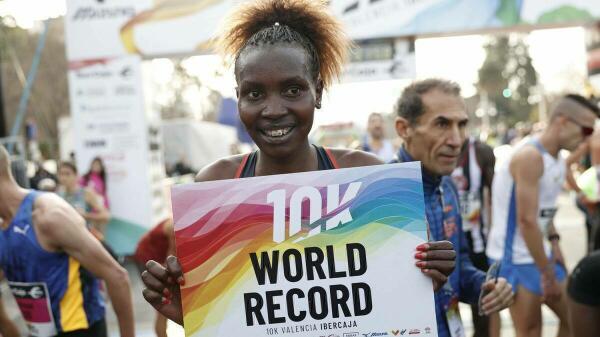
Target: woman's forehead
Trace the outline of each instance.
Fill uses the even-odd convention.
[[[283,43],[277,43],[272,45],[262,45],[254,47],[250,47],[241,54],[238,59],[236,65],[236,74],[239,80],[266,76],[283,75],[308,76],[310,67],[308,54],[304,49],[296,44]]]

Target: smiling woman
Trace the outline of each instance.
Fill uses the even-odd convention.
[[[226,21],[226,25],[218,42],[218,47],[235,62],[235,74],[237,85],[238,107],[241,120],[259,149],[251,154],[234,156],[222,159],[203,169],[196,177],[196,181],[208,181],[215,180],[382,164],[376,157],[365,152],[341,149],[331,150],[309,144],[308,138],[313,122],[315,109],[320,109],[323,91],[339,76],[350,44],[336,19],[329,13],[324,2],[313,0],[260,0],[243,3]],[[144,296],[159,312],[176,322],[182,322],[180,290],[172,280],[184,281],[177,258],[169,257],[166,268],[150,261],[147,271],[142,275],[145,285]],[[420,269],[433,279],[437,287],[441,286],[454,267],[454,253],[451,247],[442,242],[431,242],[426,250],[436,250],[436,254],[425,254]]]

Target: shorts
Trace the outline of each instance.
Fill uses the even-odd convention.
[[[88,329],[84,329],[61,333],[55,336],[57,337],[108,337],[107,332],[106,321],[103,319],[92,324]]]
[[[502,261],[499,273],[499,277],[504,277],[512,286],[515,293],[520,285],[521,286],[532,293],[542,297],[543,294],[541,284],[541,274],[537,267],[534,263],[528,264],[507,264]],[[564,267],[559,264],[555,264],[555,273],[557,281],[561,282],[566,279],[567,273]],[[494,261],[490,260],[490,266]]]
[[[574,270],[570,277],[568,287],[567,287],[569,295],[575,302],[589,306],[600,307],[600,252],[595,252],[581,260]]]

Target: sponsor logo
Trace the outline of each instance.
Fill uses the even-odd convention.
[[[134,7],[117,7],[107,8],[105,7],[101,8],[97,8],[89,6],[87,7],[83,7],[78,9],[73,16],[72,21],[86,21],[106,19],[125,18],[130,18],[135,16],[136,12]]]
[[[359,337],[359,333],[357,332],[352,332],[350,333],[345,333],[344,332],[343,337]]]
[[[385,336],[390,335],[386,332],[372,332],[370,333],[363,333],[363,336],[366,337],[372,337],[381,336]]]
[[[105,147],[106,145],[106,141],[104,140],[88,140],[90,141],[85,141],[84,146],[87,148],[92,148]]]
[[[405,335],[407,331],[407,329],[402,329],[400,333],[400,335]]]
[[[409,331],[409,335],[414,335],[419,334],[422,332],[418,329],[412,329]]]
[[[28,231],[30,227],[30,225],[27,225],[23,228],[17,227],[13,227],[13,231],[18,234],[20,234],[26,236]]]
[[[331,334],[327,337],[338,337],[340,336],[335,334]]]
[[[432,333],[431,332],[431,328],[430,327],[426,327],[425,329],[425,333],[428,334]]]

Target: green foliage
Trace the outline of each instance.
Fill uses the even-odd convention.
[[[485,47],[487,55],[485,60],[479,71],[479,79],[478,86],[479,90],[487,92],[490,100],[498,112],[497,119],[513,124],[518,121],[531,120],[533,108],[530,97],[536,95],[537,77],[527,46],[523,40],[522,36],[514,35],[492,37]]]

